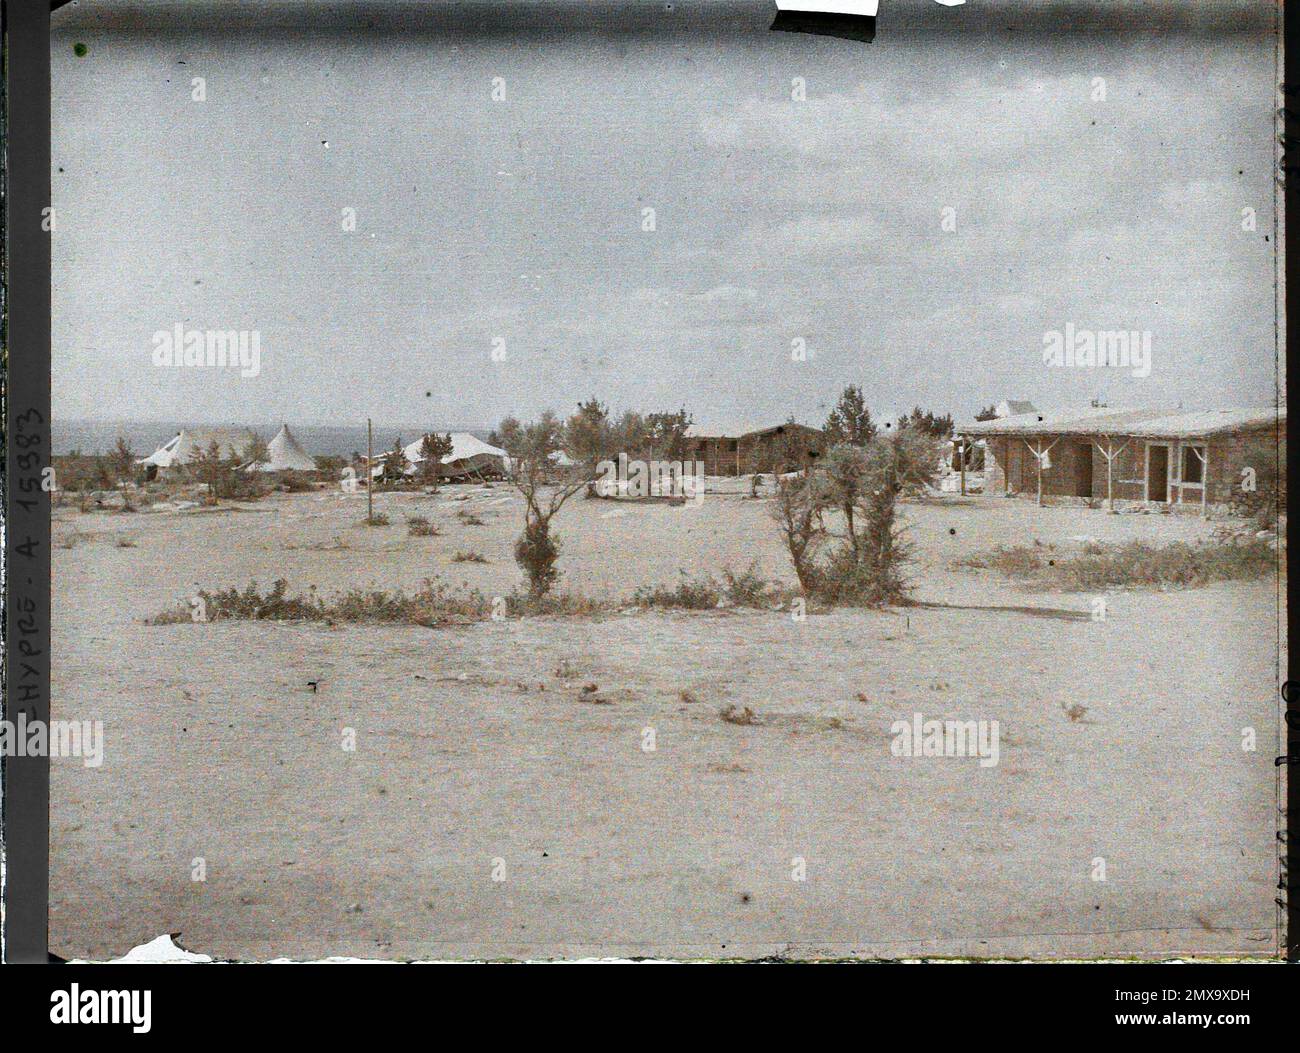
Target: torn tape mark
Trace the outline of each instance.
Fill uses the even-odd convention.
[[[168,964],[191,963],[213,963],[213,958],[207,955],[187,951],[174,941],[181,933],[173,933],[161,935],[145,944],[135,947],[119,958],[110,959],[108,964]],[[74,960],[68,964],[91,964],[87,960]]]
[[[870,42],[874,40],[879,0],[776,0],[778,13],[770,29],[774,31],[799,32]],[[963,6],[967,0],[934,0],[943,6]]]
[[[869,43],[875,39],[878,0],[777,0],[777,14],[770,28],[773,31],[807,33],[856,40]]]

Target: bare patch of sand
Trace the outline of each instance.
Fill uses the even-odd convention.
[[[1105,623],[988,608],[1024,606],[1086,613],[1088,596],[1028,593],[992,575],[951,570],[961,552],[1006,543],[1195,539],[1210,529],[1196,518],[1125,516],[984,497],[908,505],[919,610],[837,612],[797,622],[782,613],[632,613],[595,620],[543,618],[446,630],[242,623],[148,627],[141,622],[193,590],[287,579],[292,590],[414,586],[433,574],[499,595],[520,584],[509,550],[521,524],[517,498],[504,486],[426,496],[378,495],[391,527],[366,527],[364,497],[280,494],[257,506],[263,514],[58,514],[54,530],[89,536],[54,554],[54,716],[106,722],[104,767],[53,762],[51,947],[63,957],[107,957],[169,930],[212,956],[553,957],[592,954],[703,956],[1269,954],[1273,948],[1276,584],[1224,585],[1182,593],[1115,593]],[[712,495],[700,507],[618,506],[575,498],[558,518],[565,586],[610,595],[755,560],[765,576],[792,579],[763,501]],[[915,714],[1000,721],[1001,763],[891,756],[890,725]],[[406,515],[427,515],[441,536],[408,537]],[[719,717],[724,706],[751,707],[759,722],[740,726]],[[454,552],[473,548],[491,563],[452,563]],[[1241,751],[1242,727],[1257,729],[1257,751]],[[1107,882],[1090,879],[1095,857],[1106,858]],[[468,506],[486,525],[466,526],[455,513]],[[791,881],[794,859],[806,861],[807,882]],[[190,880],[195,857],[206,863],[207,881]],[[345,728],[356,730],[356,752],[343,750]]]

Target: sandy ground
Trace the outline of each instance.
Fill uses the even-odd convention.
[[[292,590],[414,586],[432,574],[500,595],[521,581],[509,552],[520,523],[518,499],[500,487],[444,489],[438,496],[378,495],[391,527],[364,526],[365,496],[283,494],[248,507],[128,515],[57,510],[54,532],[54,717],[104,720],[107,758],[97,770],[70,758],[53,761],[50,946],[63,957],[108,957],[169,931],[187,948],[226,958],[315,957],[333,953],[382,958],[575,956],[1268,955],[1274,952],[1277,582],[1172,592],[1113,592],[1104,623],[1087,619],[1090,595],[1029,592],[990,574],[952,569],[954,557],[1008,539],[1080,546],[1082,538],[1175,540],[1204,536],[1212,526],[1192,517],[1121,515],[978,496],[907,505],[919,609],[814,615],[799,623],[783,612],[623,613],[600,619],[531,619],[450,629],[233,623],[147,627],[142,620],[204,588],[287,579]],[[698,508],[572,500],[558,519],[566,586],[611,595],[753,560],[767,576],[791,578],[765,502],[712,494]],[[891,755],[891,723],[923,717],[1000,721],[1001,763]],[[753,708],[760,723],[741,727],[718,718],[725,704]],[[443,535],[408,538],[404,518],[428,515]],[[456,550],[479,551],[489,564],[451,563]],[[1258,732],[1255,752],[1241,749],[1246,726]],[[458,520],[461,508],[483,517],[483,527]]]

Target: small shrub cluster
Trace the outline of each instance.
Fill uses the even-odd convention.
[[[421,537],[438,536],[441,532],[426,516],[415,516],[407,518],[408,535]]]
[[[325,600],[312,590],[305,596],[289,596],[287,581],[279,578],[265,594],[254,581],[242,590],[236,587],[223,590],[198,590],[206,621],[247,620],[410,623],[425,625],[486,618],[491,615],[491,602],[482,594],[427,579],[415,593],[407,594],[401,590],[351,589]],[[171,624],[193,620],[191,603],[184,603],[149,620],[149,624]]]
[[[287,582],[279,578],[265,594],[254,581],[244,589],[200,590],[197,594],[206,621],[237,620],[310,621],[334,623],[391,623],[436,627],[490,620],[497,611],[493,599],[474,589],[427,578],[414,593],[376,589],[351,589],[324,600],[311,589],[306,596],[289,596]],[[615,606],[606,600],[567,593],[553,593],[540,598],[514,592],[505,597],[504,613],[512,617],[547,615],[589,616],[608,612]],[[184,602],[147,620],[147,624],[160,625],[193,622],[194,602]]]
[[[674,586],[643,586],[635,591],[633,601],[640,606],[675,609],[705,610],[725,606],[732,606],[770,609],[787,600],[789,590],[762,577],[754,563],[739,574],[727,567],[722,573],[722,581],[710,575],[691,578],[683,573],[680,581]]]
[[[1161,546],[1138,541],[1106,548],[1091,544],[1082,555],[1062,557],[1049,547],[1018,546],[974,554],[957,561],[958,566],[997,571],[1007,576],[1030,580],[1041,587],[1077,592],[1110,587],[1148,587],[1189,588],[1222,581],[1259,579],[1278,573],[1278,555],[1267,541],[1248,535],[1189,544],[1182,541]]]

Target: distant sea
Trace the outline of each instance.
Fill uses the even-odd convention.
[[[114,447],[119,436],[124,437],[138,456],[147,456],[185,428],[192,430],[217,427],[249,427],[268,442],[280,428],[280,424],[165,422],[114,422],[54,419],[53,424],[53,453],[63,455],[76,451],[86,454],[106,452]],[[354,451],[365,453],[367,437],[365,426],[297,425],[289,422],[290,432],[310,455],[347,457]],[[450,431],[468,432],[485,440],[489,429],[476,427],[415,425],[407,427],[375,424],[373,441],[376,452],[391,449],[397,436],[408,444],[429,430],[444,433]]]

